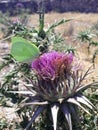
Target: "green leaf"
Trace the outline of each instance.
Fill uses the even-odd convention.
[[[68,20],[63,19],[61,20],[56,22],[51,25],[50,26],[47,31],[48,32],[52,29],[53,29],[58,26],[67,22],[71,21],[73,19],[66,19]]]
[[[13,37],[12,40],[11,54],[17,61],[22,62],[29,62],[39,55],[39,49],[36,47],[38,46],[36,46],[32,43],[25,39],[20,37]]]

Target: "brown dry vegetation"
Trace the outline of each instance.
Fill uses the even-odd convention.
[[[56,31],[57,31],[63,34],[64,37],[66,42],[69,44],[70,44],[76,48],[77,48],[77,54],[78,58],[82,61],[82,64],[83,62],[86,69],[93,64],[91,62],[92,55],[95,49],[95,47],[93,47],[90,49],[91,51],[89,55],[87,49],[87,44],[83,43],[82,44],[78,41],[75,41],[76,35],[81,31],[83,31],[87,29],[90,29],[94,23],[95,24],[98,20],[98,14],[88,13],[90,14],[80,13],[66,13],[58,14],[60,13],[55,13],[51,12],[53,13],[45,14],[45,25],[46,27],[51,24],[55,22],[56,21],[60,20],[64,18],[65,19],[72,19],[71,21],[57,27],[56,26]],[[29,25],[38,26],[38,15],[34,14],[33,16],[32,14],[29,20]],[[98,55],[97,58],[95,60],[95,69],[93,75],[94,77],[98,75]]]
[[[68,12],[70,13],[61,13],[63,14],[52,12],[50,13],[45,14],[45,27],[46,27],[50,25],[56,21],[60,20],[64,18],[65,19],[72,19],[72,20],[55,28],[56,31],[61,33],[64,36],[65,40],[66,43],[71,45],[75,47],[77,50],[77,55],[80,60],[85,64],[85,68],[87,68],[92,65],[91,61],[92,55],[95,49],[95,47],[93,47],[91,48],[91,52],[89,55],[87,49],[87,44],[83,43],[82,44],[78,41],[75,41],[77,34],[81,31],[83,31],[91,28],[93,24],[97,22],[98,20],[98,14],[91,13],[85,14],[87,13],[74,13]],[[34,15],[30,15],[28,22],[28,25],[32,27],[33,25],[33,27],[37,27],[39,22],[38,23],[39,19],[39,18],[38,14],[32,14]],[[7,53],[8,50],[7,49],[10,45],[11,44],[7,42],[0,44],[0,54],[5,53]],[[95,70],[96,70],[94,74],[92,75],[98,75],[98,68],[97,70],[98,64],[98,55],[97,58],[95,60]],[[1,41],[3,35],[1,31],[0,36]]]
[[[45,26],[47,29],[47,25],[48,26],[56,21],[60,20],[64,18],[65,19],[72,19],[72,20],[66,23],[55,28],[57,32],[59,32],[64,36],[65,40],[65,41],[67,44],[71,44],[73,46],[77,49],[77,55],[80,60],[85,64],[85,68],[87,68],[92,65],[91,61],[92,55],[95,49],[95,47],[90,48],[91,52],[92,53],[88,54],[87,49],[87,44],[82,44],[78,41],[75,41],[76,37],[77,34],[81,31],[83,31],[92,27],[92,25],[98,21],[98,14],[88,13],[89,14],[81,13],[65,13],[59,14],[61,13],[54,13],[52,12],[50,13],[45,14]],[[39,22],[38,23],[39,18],[37,14],[32,14],[34,15],[30,15],[28,23],[29,26],[37,27]],[[9,49],[8,49],[10,45],[10,43],[6,42],[2,42],[4,43],[0,43],[0,55],[4,54],[2,53],[7,53]],[[95,71],[93,75],[95,76],[96,75],[97,77],[98,73],[98,55],[97,58],[95,60]],[[2,32],[0,32],[0,38],[2,41],[2,36],[3,36]]]
[[[80,13],[65,13],[59,14],[61,13],[54,13],[52,12],[50,13],[45,14],[45,25],[48,26],[48,24],[54,23],[56,21],[63,19],[63,18],[68,19],[72,19],[72,21],[68,23],[57,27],[58,30],[62,33],[63,33],[63,31],[67,30],[70,24],[72,24],[73,28],[74,26],[74,31],[78,33],[77,31],[79,31],[85,29],[86,26],[86,28],[91,27],[91,25],[98,21],[98,14],[88,13],[90,14]],[[38,15],[34,14],[35,15],[31,15],[30,18],[29,25],[34,25],[34,26],[38,25]]]
[[[84,65],[84,68],[87,69],[92,65],[91,60],[93,52],[95,48],[96,47],[91,48],[91,52],[90,55],[88,54],[87,49],[87,44],[80,44],[79,41],[75,41],[75,38],[79,31],[84,31],[82,30],[88,29],[95,23],[98,21],[98,14],[94,14],[90,13],[91,14],[77,13],[65,13],[61,14],[57,13],[48,13],[50,14],[45,14],[45,25],[46,27],[51,24],[55,22],[53,21],[57,21],[63,19],[63,18],[68,19],[74,19],[69,22],[64,24],[57,27],[56,28],[57,31],[63,34],[64,37],[66,42],[77,48],[77,52],[76,54],[77,56]],[[4,43],[0,43],[0,58],[3,53],[7,53],[9,50],[10,43],[6,42]],[[28,24],[30,26],[38,26],[38,15],[34,14],[30,16]],[[92,78],[92,81],[94,77],[98,76],[98,55],[97,58],[95,60],[95,67],[94,72],[91,76],[90,81]],[[0,35],[0,39],[2,36],[3,35]],[[4,46],[6,46],[5,48],[4,50]]]

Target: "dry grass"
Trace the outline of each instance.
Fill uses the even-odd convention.
[[[98,14],[88,13],[89,14],[81,13],[61,13],[63,14],[57,13],[52,12],[50,13],[45,14],[45,26],[47,29],[47,25],[48,26],[56,21],[60,20],[64,18],[65,19],[72,19],[71,21],[59,26],[55,28],[58,32],[62,33],[67,43],[72,45],[76,47],[77,48],[78,56],[81,59],[85,62],[86,66],[92,65],[91,64],[91,59],[93,51],[96,48],[90,49],[92,50],[90,55],[88,55],[87,50],[87,46],[82,44],[82,45],[76,41],[76,43],[74,40],[76,36],[78,33],[78,32],[91,28],[93,24],[97,22],[98,20]],[[30,26],[38,27],[39,21],[38,23],[39,18],[38,14],[34,14],[30,15],[28,23],[29,27]],[[96,65],[96,69],[98,66],[98,55],[97,58],[95,59]],[[2,33],[1,32],[0,37],[2,37]],[[1,45],[0,48],[2,49]],[[0,52],[2,52],[1,49]],[[97,73],[98,75],[98,72]]]
[[[71,19],[70,18],[74,20],[75,21],[88,22],[86,23],[90,22],[88,23],[93,23],[97,21],[98,21],[98,14],[88,13],[90,14],[80,13],[60,13],[62,14],[58,13],[52,13],[54,12],[45,14],[45,23],[52,23],[56,20],[59,20],[63,18],[67,19]],[[36,23],[38,20],[38,15],[34,14],[32,15],[31,16],[31,21],[29,22],[32,22],[33,24],[37,24]]]
[[[69,22],[59,26],[56,29],[57,31],[63,34],[64,37],[67,42],[76,47],[77,47],[77,56],[84,65],[86,70],[92,65],[91,61],[91,57],[93,52],[91,52],[90,56],[87,52],[87,45],[83,45],[79,43],[75,42],[73,41],[75,40],[73,40],[76,34],[78,34],[79,31],[84,30],[89,28],[95,23],[98,21],[98,14],[94,14],[90,13],[91,14],[77,13],[65,13],[61,14],[57,13],[48,13],[50,14],[45,14],[45,23],[46,27],[50,24],[54,23],[54,21],[57,21],[63,19],[63,18],[68,19],[73,19],[73,20]],[[31,14],[29,20],[28,25],[30,26],[34,26],[34,27],[38,26],[38,19],[39,19],[37,14],[33,14],[32,16]],[[89,77],[91,77],[90,80],[93,80],[93,77],[98,76],[98,55],[96,59],[95,58],[96,65],[95,63],[95,68],[94,73]],[[3,53],[6,53],[3,51],[8,51],[8,48],[4,50],[2,49],[3,45],[3,44],[0,44],[0,56],[2,52]],[[2,36],[2,32],[0,35],[0,39]],[[3,116],[4,115],[0,115],[2,119]],[[4,44],[9,45],[10,44],[6,43]],[[6,115],[5,110],[3,114],[5,113]]]
[[[98,14],[88,13],[90,14],[80,13],[61,13],[63,14],[57,13],[52,13],[54,12],[46,14],[45,15],[45,25],[47,26],[55,22],[56,21],[60,20],[64,18],[65,19],[72,19],[72,21],[63,25],[62,25],[58,27],[57,26],[57,30],[61,32],[61,33],[68,29],[68,27],[73,26],[73,27],[75,31],[76,32],[84,29],[87,28],[91,27],[92,25],[93,24],[98,21]],[[38,26],[38,21],[37,23],[38,19],[38,15],[34,14],[35,15],[31,15],[29,22],[29,25],[36,26]]]
[[[86,70],[89,66],[93,65],[92,64],[91,61],[92,55],[94,51],[92,51],[96,48],[92,48],[91,51],[91,52],[92,53],[88,54],[87,49],[87,43],[86,45],[75,42],[74,43],[74,39],[79,32],[82,31],[87,30],[85,29],[90,29],[94,23],[96,23],[98,20],[98,14],[88,13],[90,14],[80,13],[66,13],[58,14],[60,13],[55,13],[51,12],[53,13],[45,14],[45,25],[46,27],[55,22],[56,21],[60,20],[64,18],[65,19],[72,19],[71,21],[57,27],[56,26],[56,31],[57,31],[63,34],[64,37],[67,42],[68,43],[76,47],[77,49],[77,55],[80,60],[81,62],[82,60],[82,64],[83,62]],[[38,26],[38,15],[34,14],[35,15],[31,15],[29,21],[29,25]],[[92,78],[96,76],[98,76],[98,55],[97,58],[95,60],[95,69],[93,75],[91,75]]]

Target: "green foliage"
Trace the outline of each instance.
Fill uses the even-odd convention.
[[[48,51],[48,47],[49,47],[55,43],[57,47],[62,41],[62,45],[63,44],[63,40],[62,36],[58,37],[60,35],[56,36],[57,34],[52,31],[55,27],[59,25],[67,22],[67,20],[62,20],[52,25],[46,30],[44,30],[44,16],[43,12],[41,13],[39,13],[39,27],[38,29],[34,28],[32,30],[28,28],[21,22],[12,23],[12,21],[8,22],[8,20],[5,21],[9,23],[4,25],[8,28],[8,30],[4,40],[8,38],[10,38],[10,34],[12,36],[12,40],[11,53],[3,57],[3,62],[0,67],[0,71],[1,70],[8,66],[13,66],[13,69],[10,70],[9,73],[6,74],[2,82],[0,89],[0,91],[3,95],[3,97],[0,102],[3,106],[9,106],[6,102],[8,101],[13,103],[15,105],[19,104],[24,98],[19,94],[15,93],[8,93],[8,91],[19,90],[19,80],[24,80],[24,83],[28,83],[28,80],[24,79],[24,75],[27,77],[32,77],[34,78],[33,74],[30,71],[30,67],[27,63],[26,65],[27,62],[31,61],[31,59],[37,56],[41,53]],[[21,120],[20,125],[22,126],[23,130],[29,122],[31,108],[30,107],[28,108],[19,110],[18,113],[18,114],[21,118]],[[17,124],[13,124],[16,126],[17,129],[17,127],[21,129],[21,128],[18,124],[18,127]],[[40,128],[38,127],[42,127],[41,129],[43,129],[43,125],[37,127],[38,130]],[[23,63],[18,63],[17,61],[21,62]],[[50,38],[55,37],[52,39]],[[55,48],[54,46],[53,50]],[[48,127],[49,126],[45,127],[48,128]],[[60,46],[62,46],[61,44]],[[25,61],[26,63],[24,63]],[[43,122],[42,124],[44,124]],[[2,23],[3,25],[3,22]],[[12,24],[9,24],[10,23]]]
[[[2,106],[6,106],[9,107],[9,104],[7,104],[7,100],[14,104],[12,105],[18,107],[20,107],[17,111],[18,114],[21,119],[21,123],[15,122],[13,123],[14,127],[10,126],[9,129],[20,130],[25,129],[28,123],[30,127],[29,129],[44,130],[48,130],[53,129],[52,118],[53,116],[54,129],[56,129],[56,117],[58,112],[58,121],[57,126],[59,130],[68,130],[72,127],[76,130],[80,130],[80,126],[76,120],[76,124],[74,121],[74,117],[78,115],[77,113],[72,119],[72,121],[73,125],[71,126],[71,116],[72,112],[70,107],[74,108],[75,111],[77,109],[73,106],[78,104],[77,103],[78,101],[79,100],[73,97],[76,96],[79,98],[77,92],[76,95],[72,94],[73,99],[69,100],[68,102],[69,93],[67,98],[65,100],[64,97],[60,101],[59,99],[54,103],[48,102],[48,106],[44,99],[44,102],[43,99],[45,98],[40,98],[36,96],[37,99],[32,100],[32,94],[30,94],[36,90],[34,85],[35,85],[37,79],[34,74],[35,73],[31,72],[30,67],[27,63],[34,59],[36,57],[45,52],[47,52],[52,49],[55,50],[66,52],[71,53],[69,52],[75,53],[75,49],[71,47],[67,47],[67,46],[63,37],[60,33],[55,32],[55,27],[56,27],[69,21],[71,20],[69,19],[67,20],[63,19],[52,24],[46,30],[44,27],[44,11],[42,10],[40,11],[39,12],[39,27],[33,28],[32,29],[27,26],[26,27],[27,20],[25,15],[21,20],[14,23],[14,22],[10,20],[10,18],[6,16],[1,14],[0,21],[0,23],[4,24],[6,28],[5,29],[5,39],[10,38],[10,34],[12,38],[11,54],[9,54],[3,58],[3,62],[0,66],[0,70],[2,70],[6,67],[11,65],[13,67],[5,76],[0,87],[0,93],[2,93],[0,99],[0,104],[2,104]],[[91,116],[86,114],[81,110],[81,111],[76,112],[83,113],[84,115],[83,119],[82,128],[85,130],[97,130],[96,124],[97,120],[97,119],[96,115]],[[88,31],[86,32],[81,32],[78,37],[82,42],[88,42],[90,47],[92,45],[98,46],[98,43],[95,41],[93,41],[94,34]],[[74,75],[74,76],[69,78],[67,83],[66,84],[66,88],[67,86],[70,93],[69,87],[70,88],[74,86],[69,86],[78,83],[78,86],[83,78],[81,74],[80,78],[77,71],[77,75]],[[94,105],[90,104],[88,105],[88,101],[86,101],[86,104],[81,101],[84,101],[81,97],[80,102],[78,105],[80,107],[87,112],[88,111],[84,106],[85,104],[91,107]],[[6,128],[7,124],[6,120],[2,121],[0,119],[0,129],[2,129]],[[33,120],[42,112],[43,110],[43,112],[35,122],[31,125],[32,121],[30,122],[29,123],[30,119]],[[91,101],[95,99],[94,103],[98,104],[97,103],[96,101],[98,97],[96,96],[92,97],[92,99],[89,95],[88,97]],[[59,86],[59,91],[60,89],[63,93],[65,91],[63,86],[63,88],[60,87],[65,83],[62,82]],[[20,79],[22,82],[22,87],[26,90],[25,92],[21,91],[20,90]],[[46,97],[47,97],[49,93],[44,89],[38,92],[43,93],[43,90]],[[25,100],[26,102],[26,107],[28,104],[29,106],[29,101],[31,102],[30,106],[20,109],[20,108],[21,107],[25,106],[24,104]],[[44,104],[45,105],[46,105],[47,110],[43,109]],[[32,116],[32,111],[36,113]],[[39,108],[37,109],[36,105],[39,105]],[[27,93],[29,89],[31,93]],[[25,99],[25,95],[27,95],[27,98]],[[73,92],[75,93],[78,88]],[[34,80],[34,84],[32,86],[32,84]],[[82,108],[80,104],[83,104]],[[75,76],[77,77],[74,81]],[[80,94],[82,93],[79,90]],[[60,111],[57,110],[60,108]],[[60,93],[58,97],[61,95]],[[35,105],[35,107],[31,107]],[[72,101],[75,100],[76,102]],[[46,104],[43,103],[45,102]],[[62,111],[61,109],[62,106]]]
[[[92,29],[92,31],[93,29],[95,33],[98,37],[98,20],[97,22],[93,24]]]
[[[88,52],[90,52],[90,48],[93,46],[98,47],[98,43],[95,39],[95,37],[97,37],[96,33],[92,30],[85,30],[87,31],[83,31],[78,34],[77,38],[80,39],[81,42],[83,43],[87,42],[85,43],[88,43],[88,47],[86,48],[88,48]],[[94,61],[96,57],[98,49],[97,48],[94,52],[93,56],[92,57],[92,61],[94,65]]]
[[[81,124],[82,122],[82,129],[87,130],[97,130],[98,129],[98,100],[97,102],[98,94],[97,93],[98,87],[97,85],[96,89],[92,88],[86,92],[85,91],[85,95],[89,98],[92,103],[93,101],[94,106],[96,107],[97,111],[92,114],[93,115],[88,115],[82,112],[83,114],[81,115],[84,115],[80,118],[82,118]]]
[[[6,119],[0,119],[0,130],[4,130],[2,129],[7,128],[7,124],[8,126]]]
[[[10,16],[8,15],[10,14],[2,14],[0,11],[0,22],[2,26],[2,28],[1,29],[4,34],[4,38],[8,39],[11,37],[9,36],[18,35],[24,37],[28,37],[26,36],[30,37],[30,34],[31,30],[28,30],[27,26],[26,28],[26,25],[28,21],[27,13],[23,13],[17,16],[13,19],[12,20]]]
[[[82,42],[86,42],[84,41],[89,42],[92,40],[93,36],[95,36],[95,34],[94,34],[89,30],[85,30],[87,31],[83,31],[78,34],[77,39],[78,37],[81,41]]]
[[[72,74],[67,76],[69,77],[67,78],[65,78],[64,75],[60,76],[57,81],[57,79],[56,78],[52,80],[50,79],[40,79],[39,75],[34,81],[34,83],[32,79],[31,80],[32,85],[31,88],[28,88],[27,93],[28,91],[27,95],[31,94],[30,99],[31,100],[27,99],[29,100],[25,102],[22,102],[21,107],[30,106],[34,105],[36,109],[33,109],[32,112],[33,114],[31,120],[28,125],[27,124],[26,130],[28,130],[31,125],[32,127],[32,122],[40,115],[38,114],[44,113],[46,117],[47,115],[46,111],[48,110],[48,112],[50,116],[50,120],[47,121],[51,122],[50,121],[52,117],[53,121],[54,130],[56,130],[57,126],[58,128],[60,127],[57,122],[60,117],[59,117],[60,115],[64,116],[63,119],[63,121],[61,120],[59,120],[60,124],[62,122],[62,123],[65,122],[64,117],[65,117],[66,120],[68,124],[64,126],[64,129],[67,129],[72,130],[72,128],[74,129],[73,122],[71,122],[75,120],[77,122],[81,119],[78,117],[78,113],[77,108],[78,107],[85,111],[87,114],[91,115],[91,111],[88,111],[88,108],[96,110],[96,108],[83,94],[83,92],[87,89],[91,87],[93,87],[93,88],[98,86],[98,82],[96,82],[84,84],[82,83],[85,81],[86,77],[90,72],[89,73],[90,67],[84,74],[77,69],[70,73]],[[25,91],[21,93],[24,94],[26,95],[26,93]],[[53,88],[51,88],[51,83],[53,86]],[[59,115],[58,113],[60,112],[61,114]],[[21,92],[21,91],[19,92],[20,94]],[[43,66],[45,67],[44,64]],[[28,80],[30,80],[29,78]],[[64,80],[66,79],[66,81]],[[67,91],[66,89],[67,87]]]
[[[61,20],[56,22],[51,25],[50,26],[47,31],[48,32],[58,26],[65,23],[70,21],[71,20],[73,19],[69,19],[67,20],[63,19]]]

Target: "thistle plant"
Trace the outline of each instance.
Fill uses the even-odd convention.
[[[93,33],[92,32],[91,30],[85,30],[87,31],[82,31],[78,34],[77,38],[80,39],[81,42],[87,42],[88,43],[88,47],[86,48],[88,48],[88,52],[89,52],[91,44],[92,45],[96,45],[96,42],[94,42],[93,38],[97,36]]]
[[[23,93],[21,94],[26,94],[27,98],[24,103],[23,101],[20,105],[20,107],[31,106],[32,108],[33,114],[31,118],[31,120],[25,129],[25,130],[29,130],[29,128],[37,117],[42,113],[47,114],[46,110],[48,113],[51,117],[48,117],[51,119],[52,116],[53,122],[53,130],[57,130],[60,121],[59,119],[61,115],[65,116],[65,120],[62,121],[67,121],[68,125],[67,124],[64,129],[67,129],[67,126],[69,127],[69,130],[73,130],[73,120],[79,121],[78,115],[76,107],[77,106],[79,107],[89,114],[91,114],[90,113],[87,108],[87,107],[91,109],[91,110],[96,109],[94,105],[83,95],[84,90],[85,90],[90,87],[96,86],[98,83],[96,82],[85,84],[85,80],[86,76],[90,73],[90,67],[84,74],[79,63],[76,62],[74,57],[72,53],[63,53],[54,51],[46,53],[45,53],[40,56],[34,60],[33,61],[31,65],[32,70],[35,75],[35,77],[31,78],[26,78],[30,83],[31,87],[27,85],[24,86],[29,90],[22,92]],[[15,93],[21,93],[20,91]]]
[[[91,113],[86,109],[86,106],[91,109],[96,109],[92,103],[83,95],[84,90],[90,87],[98,85],[94,83],[85,84],[85,79],[88,74],[90,69],[83,73],[79,64],[75,60],[73,53],[74,53],[74,48],[66,49],[66,53],[57,52],[55,51],[49,52],[49,47],[55,43],[56,46],[60,45],[60,47],[56,47],[57,51],[61,47],[61,43],[63,43],[62,35],[58,34],[54,32],[54,28],[60,25],[69,21],[64,19],[54,23],[50,25],[48,29],[45,29],[44,20],[44,12],[42,9],[39,13],[39,28],[28,29],[22,22],[16,20],[14,22],[6,20],[8,28],[11,32],[6,34],[8,35],[13,33],[15,37],[12,37],[11,41],[12,43],[11,52],[5,60],[7,61],[0,66],[0,70],[9,65],[10,64],[14,66],[12,72],[5,77],[6,81],[1,88],[2,92],[5,96],[13,98],[15,104],[19,103],[19,107],[29,106],[25,108],[27,109],[22,109],[18,111],[18,115],[22,116],[23,121],[21,124],[23,129],[28,122],[27,128],[26,126],[25,130],[30,130],[32,123],[36,122],[37,117],[42,114],[41,120],[44,122],[47,117],[47,124],[48,128],[45,129],[50,130],[49,126],[50,124],[52,129],[57,130],[57,128],[64,130],[68,128],[70,130],[74,129],[74,125],[73,127],[75,116],[77,122],[79,121],[77,107],[79,107],[89,114]],[[30,84],[23,86],[26,87],[26,91],[19,91],[19,88],[17,87],[16,92],[12,85],[18,86],[18,79],[25,80],[23,81]],[[22,94],[26,96],[26,99],[22,101],[22,99],[25,97],[17,94]],[[53,118],[53,127],[51,124],[52,120],[50,119]],[[63,125],[63,122],[66,122],[66,124]],[[32,120],[28,123],[30,118]],[[39,117],[38,122],[41,121]],[[8,83],[8,88],[6,87]],[[31,116],[31,112],[33,115]],[[31,67],[30,65],[31,62]],[[65,120],[64,118],[65,115]]]
[[[97,47],[98,46],[98,42],[93,38],[97,37],[96,33],[92,30],[94,29],[90,30],[88,30],[80,32],[77,37],[77,38],[81,40],[81,42],[85,42],[88,43],[88,48],[87,46],[88,52],[89,53],[90,52],[90,48],[93,46]],[[95,50],[92,57],[92,63],[94,64],[95,59],[97,54],[98,54],[98,49],[95,49]]]
[[[4,30],[4,37],[0,42],[7,40],[10,40],[12,44],[10,54],[5,55],[2,57],[3,61],[0,66],[0,68],[1,74],[3,69],[4,69],[5,71],[6,67],[12,66],[6,74],[2,77],[2,81],[0,85],[0,94],[3,94],[4,97],[8,99],[12,99],[13,100],[9,100],[14,104],[18,104],[17,103],[21,102],[22,99],[20,95],[13,93],[11,94],[7,92],[10,91],[19,90],[20,88],[20,80],[23,80],[21,75],[30,76],[32,77],[29,65],[30,65],[30,63],[34,58],[39,56],[41,54],[48,51],[50,46],[54,43],[59,43],[60,45],[61,46],[62,37],[56,35],[56,31],[55,34],[52,30],[56,27],[69,21],[71,20],[67,20],[63,19],[52,24],[46,29],[45,30],[44,17],[44,9],[39,10],[39,25],[36,29],[36,27],[33,28],[27,25],[27,23],[29,23],[28,19],[28,15],[26,15],[26,14],[19,17],[19,16],[11,20],[10,17],[7,16],[0,13],[1,18],[0,21],[1,24],[4,25],[3,32]],[[18,110],[18,115],[21,116],[21,120],[22,122],[21,124],[24,129],[25,126],[28,122],[28,117],[25,113],[22,117],[22,113],[23,113],[29,112],[30,108],[29,110],[27,106],[26,110],[22,110],[21,108],[20,113]],[[1,103],[4,107],[3,102],[3,101]],[[26,80],[25,80],[23,81],[28,81]]]
[[[32,36],[29,34],[33,31],[30,29],[28,29],[27,24],[28,20],[28,16],[25,12],[21,14],[20,13],[20,17],[19,15],[12,19],[11,18],[9,15],[5,14],[2,14],[0,11],[0,18],[1,16],[0,22],[3,26],[1,29],[4,34],[3,38],[5,38],[2,40],[7,40],[14,36],[18,35],[19,36],[26,37],[24,38],[28,37]]]

